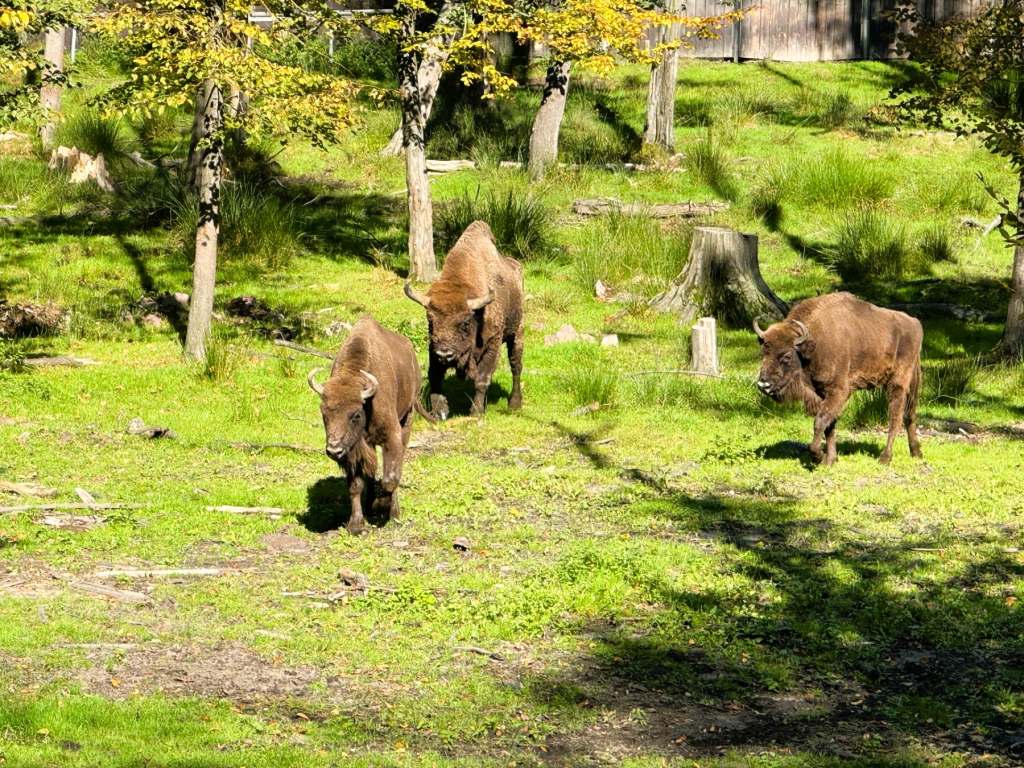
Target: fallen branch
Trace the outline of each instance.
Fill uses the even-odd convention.
[[[79,367],[97,365],[97,361],[87,358],[79,358],[68,356],[42,356],[25,358],[24,364],[28,366],[41,367],[56,367],[60,366]]]
[[[57,494],[57,489],[50,488],[34,483],[24,483],[4,481],[0,481],[0,492],[4,492],[21,495],[40,497],[51,497]]]
[[[279,518],[283,513],[282,508],[261,506],[253,507],[247,507],[227,505],[219,505],[217,506],[208,506],[204,509],[209,512],[220,512],[247,515],[267,515],[274,519]]]
[[[296,351],[332,360],[334,359],[334,355],[308,347],[303,346],[283,339],[274,339],[274,345],[284,347]]]
[[[105,510],[140,508],[145,505],[137,504],[113,503],[83,503],[79,502],[71,503],[56,502],[52,503],[0,507],[0,515],[24,512],[83,509],[100,511]]]
[[[93,594],[99,595],[124,602],[139,604],[151,603],[152,599],[144,593],[127,590],[116,589],[105,585],[88,582],[72,581],[68,581],[68,585],[75,589]]]
[[[476,163],[472,160],[465,159],[445,160],[427,159],[425,162],[427,173],[440,174],[464,170],[472,170],[476,168]]]
[[[659,204],[625,203],[615,198],[597,198],[595,199],[577,199],[572,206],[573,213],[582,216],[608,215],[615,214],[643,216],[658,218],[694,218],[720,212],[728,209],[730,204],[712,201],[706,202],[696,202],[690,201],[679,203]]]
[[[147,579],[173,577],[193,577],[216,576],[230,573],[239,572],[239,569],[230,569],[211,567],[203,567],[199,568],[179,568],[157,569],[123,568],[98,571],[91,575],[95,578],[114,578],[121,577]]]
[[[720,374],[684,369],[669,369],[665,370],[658,370],[636,371],[624,375],[631,377],[635,376],[656,375],[689,375],[709,378],[722,379],[727,378]]]
[[[476,646],[466,645],[464,646],[457,646],[454,650],[457,652],[464,652],[484,656],[496,661],[505,661],[505,657],[500,653]]]
[[[235,442],[227,444],[233,448],[258,453],[270,449],[274,449],[289,450],[304,453],[321,453],[321,449],[312,447],[283,443],[268,443],[264,444],[254,443]]]

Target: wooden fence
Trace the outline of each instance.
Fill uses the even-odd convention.
[[[895,54],[896,24],[887,15],[904,0],[739,0],[749,13],[740,23],[724,28],[717,39],[692,39],[692,47],[684,50],[683,55],[700,58],[770,59],[784,61],[803,61],[892,58]],[[974,14],[987,4],[987,0],[916,0],[919,9],[929,20]],[[686,14],[696,16],[715,16],[733,7],[718,0],[687,0]]]

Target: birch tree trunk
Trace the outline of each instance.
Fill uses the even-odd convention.
[[[201,361],[206,359],[206,343],[210,332],[215,288],[218,240],[220,219],[219,202],[223,169],[223,134],[224,103],[220,88],[211,81],[205,81],[197,92],[195,125],[199,127],[199,137],[195,147],[197,159],[196,182],[199,197],[198,208],[199,215],[195,239],[195,258],[193,272],[193,287],[189,305],[189,313],[185,344],[185,356],[191,359]]]
[[[415,51],[402,51],[399,61],[399,88],[402,107],[402,142],[406,160],[407,199],[409,220],[408,247],[410,266],[410,277],[421,282],[431,282],[437,277],[437,267],[433,244],[432,203],[426,165],[425,140],[426,115],[424,107],[424,91],[418,78],[421,67],[420,54]],[[405,36],[410,40],[415,31],[415,13],[410,12],[403,22]]]
[[[1011,293],[1008,306],[1007,318],[1003,336],[999,344],[998,352],[1005,357],[1017,359],[1024,357],[1024,246],[1018,244],[1014,249],[1014,257],[1011,278]],[[1017,202],[1017,220],[1024,223],[1024,168],[1020,173],[1020,178]],[[1018,225],[1016,235],[1024,238],[1024,225]]]
[[[46,66],[40,91],[40,102],[45,114],[45,120],[40,129],[40,137],[44,148],[52,147],[56,127],[56,115],[60,112],[62,89],[59,79],[64,67],[65,39],[65,27],[59,27],[52,29],[46,29],[44,37],[44,55]]]
[[[651,68],[651,78],[649,84],[643,144],[657,146],[669,151],[674,150],[674,117],[675,95],[678,67],[678,47],[663,53],[659,62]],[[660,28],[657,42],[661,44],[675,41],[679,36],[678,24]],[[668,0],[666,11],[672,13],[681,13],[681,0]]]
[[[444,63],[448,57],[447,44],[444,48],[430,47],[418,67],[417,76],[425,124],[430,118],[433,103],[439,88]],[[404,129],[400,126],[393,134],[390,140],[381,151],[381,156],[398,156],[404,152]]]
[[[542,101],[534,120],[530,138],[528,167],[531,179],[536,180],[543,178],[546,168],[557,160],[560,127],[564,114],[570,73],[571,61],[553,61],[549,64],[546,74]]]
[[[200,180],[203,155],[201,148],[208,127],[205,105],[210,104],[212,93],[216,88],[212,80],[206,80],[199,87],[196,98],[196,103],[188,156],[185,168],[187,185],[196,193],[200,192]],[[221,98],[218,93],[218,100]]]

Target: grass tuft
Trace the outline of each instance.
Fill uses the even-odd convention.
[[[955,234],[951,226],[945,223],[936,223],[928,226],[919,232],[917,241],[918,249],[925,263],[952,262],[956,260],[954,239]]]
[[[564,381],[566,390],[570,393],[573,405],[580,407],[596,403],[603,409],[610,409],[616,407],[620,388],[620,376],[616,367],[608,364],[598,350],[588,347],[583,347],[573,351],[565,368]]]
[[[729,166],[729,158],[721,143],[717,141],[709,130],[707,135],[688,146],[686,150],[686,160],[687,168],[694,177],[705,184],[721,197],[731,201],[738,197],[738,189]]]
[[[540,196],[530,193],[525,193],[509,188],[502,192],[491,192],[481,195],[479,187],[473,197],[466,193],[446,203],[438,212],[436,227],[436,237],[441,248],[446,252],[473,221],[480,220],[487,222],[494,234],[498,248],[503,254],[524,260],[544,256],[550,251],[552,219],[550,211]]]
[[[128,128],[121,119],[103,116],[92,110],[83,110],[58,127],[56,141],[60,145],[77,148],[91,155],[103,154],[104,158],[108,165],[115,165],[124,161],[132,148],[133,140]]]
[[[904,226],[873,208],[861,208],[852,214],[848,214],[837,230],[835,244],[826,250],[826,256],[831,267],[846,282],[863,282],[873,280],[898,280],[904,278],[911,270],[913,265]]]
[[[927,402],[955,405],[959,404],[965,396],[973,390],[978,375],[983,368],[981,357],[959,356],[945,359],[930,366],[925,377],[925,388]]]

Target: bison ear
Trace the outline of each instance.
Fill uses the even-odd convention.
[[[495,294],[494,290],[490,290],[486,296],[478,298],[474,298],[467,300],[466,305],[472,312],[480,309],[492,302],[495,298]]]

